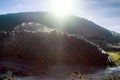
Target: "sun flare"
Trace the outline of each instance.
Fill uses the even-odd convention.
[[[67,15],[71,14],[73,6],[73,0],[52,0],[52,14],[53,12],[56,16],[61,18]]]

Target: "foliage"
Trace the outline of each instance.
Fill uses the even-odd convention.
[[[108,52],[109,55],[113,61],[116,65],[120,66],[120,52],[119,51],[117,52]]]

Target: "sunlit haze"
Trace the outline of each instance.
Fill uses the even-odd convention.
[[[120,0],[0,0],[0,80],[120,80]]]
[[[120,32],[120,4],[120,0],[0,0],[0,14],[13,13],[19,12],[23,12],[40,11],[46,11],[54,13],[56,16],[60,17],[60,18],[65,16],[66,15],[70,14],[75,15],[79,17],[82,17],[92,21],[97,24],[110,30]]]
[[[57,16],[57,17],[61,18],[72,13],[72,10],[74,6],[73,2],[74,4],[74,0],[51,0],[52,2],[51,7],[52,5],[51,10],[51,12]]]

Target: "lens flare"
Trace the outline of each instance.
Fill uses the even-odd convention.
[[[70,15],[72,12],[73,4],[73,0],[52,0],[52,11],[51,12],[56,15],[56,16],[61,18],[62,17],[67,16],[65,15]]]

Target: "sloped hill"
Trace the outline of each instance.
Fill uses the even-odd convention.
[[[114,39],[111,31],[108,30],[90,21],[83,18],[78,17],[74,16],[68,16],[66,17],[62,20],[57,19],[54,15],[47,12],[26,12],[24,13],[18,13],[12,14],[0,15],[0,29],[1,31],[5,30],[6,31],[11,30],[18,25],[24,22],[26,23],[30,22],[34,22],[39,23],[46,25],[51,28],[56,28],[61,30],[66,33],[75,34],[75,35],[84,36],[86,38],[96,37],[101,38],[107,42],[108,42],[112,43],[113,39]]]
[[[9,35],[4,39],[2,46],[4,47],[1,50],[1,58],[14,59],[17,61],[21,61],[26,62],[33,65],[38,65],[42,66],[42,65],[46,66],[51,65],[57,65],[82,66],[102,66],[113,65],[113,62],[112,62],[107,54],[103,52],[103,50],[99,47],[92,45],[86,41],[82,39],[78,39],[77,37],[71,36],[68,35],[49,28],[47,31],[44,31],[46,27],[40,28],[44,30],[40,31],[35,31],[39,29],[33,29],[37,27],[35,25],[31,27],[31,24],[24,23],[24,26],[23,24],[18,27],[14,28],[16,29],[10,33],[7,32],[3,34],[5,35]],[[39,26],[41,26],[40,24]],[[28,26],[25,26],[26,25]],[[32,27],[34,28],[31,28]]]

